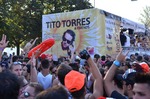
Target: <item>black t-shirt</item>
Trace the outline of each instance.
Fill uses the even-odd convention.
[[[117,99],[129,99],[125,96],[124,96],[118,92],[116,91],[114,91],[111,93],[111,97]]]

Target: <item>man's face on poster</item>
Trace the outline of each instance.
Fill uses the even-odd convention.
[[[73,37],[67,32],[66,32],[61,43],[62,49],[63,50],[69,50],[69,46],[73,43],[72,42]]]

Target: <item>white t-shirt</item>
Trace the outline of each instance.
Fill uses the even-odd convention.
[[[126,41],[124,47],[130,47],[130,37],[126,35],[125,35],[126,37]]]
[[[43,75],[40,71],[37,76],[37,77],[39,84],[41,84],[42,85],[44,89],[46,89],[50,87],[52,87],[52,76],[53,75],[49,74],[45,76],[43,76]]]
[[[88,76],[88,77],[87,81],[88,79],[87,83],[87,87],[90,88],[92,86],[93,82],[92,80],[91,82],[91,78],[92,74],[91,72]]]

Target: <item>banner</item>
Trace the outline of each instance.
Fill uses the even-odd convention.
[[[121,18],[118,17],[118,18],[114,18],[118,16],[116,16],[115,16],[111,14],[111,16],[112,16],[114,17],[107,16],[105,18],[105,39],[106,37],[105,41],[106,45],[105,43],[106,47],[106,53],[110,55],[115,54],[119,52],[120,52],[121,45],[120,42],[120,27],[121,23],[119,19]]]
[[[80,10],[71,12],[67,12],[54,14],[43,15],[42,18],[42,40],[46,40],[48,38],[54,38],[56,42],[55,43],[53,47],[49,50],[48,49],[47,53],[51,53],[56,55],[59,56],[65,56],[70,55],[71,51],[75,49],[76,51],[76,53],[78,53],[82,50],[88,48],[92,48],[90,54],[94,55],[96,53],[101,54],[105,54],[105,33],[104,18],[105,18],[101,13],[100,15],[100,10],[96,9],[89,9],[85,10]]]

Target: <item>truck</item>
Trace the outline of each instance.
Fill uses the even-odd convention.
[[[88,49],[89,53],[92,55],[98,54],[101,55],[115,55],[119,52],[122,47],[120,43],[120,27],[127,28],[132,35],[133,33],[134,32],[140,32],[144,33],[145,31],[145,26],[143,25],[121,17],[106,11],[100,9],[94,8],[91,9],[79,10],[78,11],[66,12],[58,13],[43,15],[42,18],[42,39],[43,41],[49,38],[54,38],[55,40],[55,44],[45,53],[50,53],[59,57],[62,56],[67,56],[69,52],[69,50],[68,49],[75,50],[76,54],[77,53],[84,49]],[[62,48],[62,43],[64,39],[64,33],[67,31],[71,31],[75,33],[75,37],[71,44],[68,39],[66,43],[70,43],[70,45],[67,50]]]

